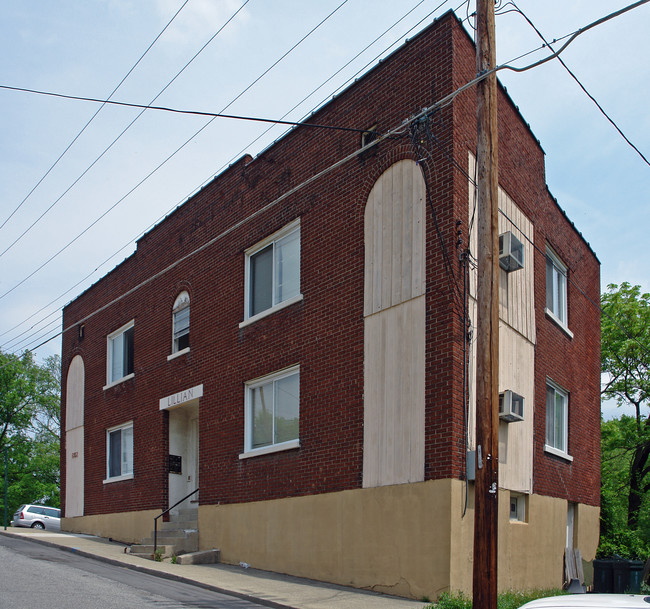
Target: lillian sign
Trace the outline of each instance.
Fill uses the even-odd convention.
[[[203,396],[203,385],[202,384],[192,388],[173,394],[164,398],[160,399],[160,410],[168,409],[176,407],[197,399]]]

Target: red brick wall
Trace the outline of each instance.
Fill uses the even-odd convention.
[[[156,274],[359,147],[360,134],[300,127],[255,159],[244,157],[138,241],[138,251],[64,309],[64,329],[153,276],[149,283],[85,321],[85,339],[79,343],[75,328],[63,334],[63,371],[76,353],[82,355],[86,367],[85,408],[85,514],[93,514],[166,506],[167,415],[159,410],[159,398],[203,383],[199,414],[201,503],[238,502],[343,490],[361,487],[363,443],[363,342],[364,207],[375,180],[396,160],[415,157],[408,137],[386,140],[370,152],[349,162],[238,227],[164,273]],[[427,290],[425,478],[461,476],[464,450],[462,407],[462,326],[442,256],[443,242],[458,276],[455,220],[462,219],[467,228],[467,181],[446,158],[450,149],[464,166],[474,138],[473,98],[465,93],[454,106],[437,113],[434,124],[441,147],[432,150],[425,172],[438,227],[427,209]],[[448,14],[314,115],[310,122],[364,128],[377,124],[380,132],[399,125],[404,118],[450,92],[460,77],[459,62],[469,70],[474,48],[454,17]],[[301,223],[301,289],[303,300],[241,329],[244,305],[244,251],[299,216]],[[248,380],[300,363],[300,449],[239,460],[244,447],[244,383]],[[531,183],[545,195],[543,156],[531,134],[506,99],[505,132],[513,131],[512,158],[504,151],[503,183],[518,204]],[[106,391],[106,335],[134,318],[135,377]],[[134,420],[134,479],[103,484],[106,473],[106,428]],[[188,290],[191,300],[190,353],[169,361],[173,301],[181,290]],[[573,231],[571,241],[597,280],[597,264]],[[593,360],[594,344],[584,344],[573,324],[575,295],[570,294],[570,324],[585,356]],[[573,482],[586,471],[575,459]],[[545,320],[538,315],[539,353]],[[543,483],[539,466],[539,492],[552,492]],[[525,165],[515,148],[526,146]],[[525,210],[537,221],[534,201]],[[582,381],[587,392],[593,379],[589,374]],[[570,452],[581,435],[570,435]],[[452,70],[452,48],[459,54]],[[551,214],[560,215],[551,201]]]

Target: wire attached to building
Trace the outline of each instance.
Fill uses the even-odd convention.
[[[338,74],[378,41],[422,4],[427,0],[422,0],[408,10],[405,14],[348,61],[310,93],[279,118],[284,119],[293,111],[329,82]],[[315,106],[320,107],[330,96],[335,95],[357,77],[362,72],[386,53],[401,40],[408,35],[447,3],[450,0],[443,0],[442,2],[389,45],[363,66],[335,91]],[[155,226],[184,201],[188,199],[223,171],[270,130],[272,126],[264,131],[213,174],[200,186],[196,188],[179,203],[177,203],[145,229],[144,233]],[[41,309],[9,330],[0,334],[1,336],[18,327],[67,294],[91,276],[100,268],[135,241],[143,233],[139,233],[101,263],[85,277]],[[309,114],[302,119],[306,120]]]

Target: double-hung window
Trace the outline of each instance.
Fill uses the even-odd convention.
[[[188,292],[184,291],[176,298],[173,309],[173,354],[189,348],[190,316],[190,300]]]
[[[299,219],[258,244],[246,252],[246,260],[245,319],[249,319],[294,302],[300,298],[300,225]]]
[[[545,451],[553,453],[566,458],[570,458],[568,454],[568,393],[551,381],[547,381],[546,392],[546,432]]]
[[[246,383],[245,424],[245,451],[241,458],[258,454],[299,447],[299,367],[292,368]]]
[[[110,385],[134,374],[133,344],[134,330],[134,322],[132,321],[127,324],[108,336],[107,343],[107,384]]]
[[[546,253],[546,312],[556,319],[561,325],[566,327],[568,325],[567,312],[567,267],[554,252],[547,248]]]
[[[107,474],[106,481],[114,481],[118,479],[125,479],[133,477],[133,422],[129,423],[113,428],[107,430]]]

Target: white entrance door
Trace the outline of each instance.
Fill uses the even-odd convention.
[[[198,472],[199,472],[198,463],[198,444],[199,436],[198,417],[195,417],[190,420],[189,431],[189,437],[187,473],[187,493],[190,493],[199,487]],[[191,502],[198,502],[198,492],[191,497]]]

